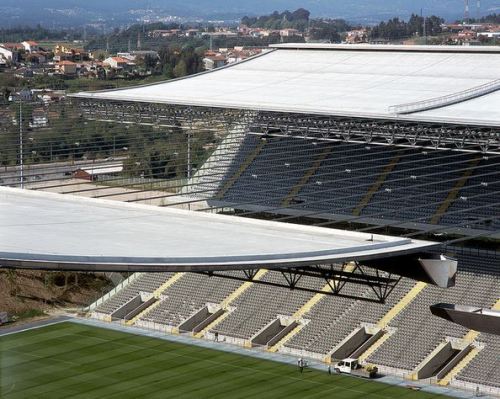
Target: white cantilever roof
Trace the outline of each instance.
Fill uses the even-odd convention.
[[[273,111],[381,118],[392,118],[437,122],[480,124],[500,126],[500,91],[489,92],[477,98],[462,99],[456,103],[431,110],[404,115],[396,115],[388,108],[397,105],[430,100],[469,91],[480,86],[489,85],[500,88],[500,47],[467,48],[446,46],[389,46],[305,45],[284,44],[277,46],[271,51],[248,60],[209,72],[161,83],[131,88],[94,92],[78,93],[74,97],[124,101],[132,101]]]
[[[315,227],[288,224],[151,206],[85,198],[58,194],[0,187],[0,265],[13,267],[85,270],[177,271],[208,270],[227,270],[248,268],[296,266],[358,259],[363,260],[387,257],[421,251],[436,244],[430,242]]]

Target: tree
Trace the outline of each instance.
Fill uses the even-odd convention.
[[[397,40],[415,36],[413,35],[423,36],[424,32],[424,21],[425,19],[426,35],[434,36],[442,32],[441,26],[444,22],[443,19],[433,15],[429,17],[424,18],[413,13],[408,21],[408,22],[394,18],[385,22],[384,20],[379,24],[373,27],[370,33],[370,37],[374,39],[379,38],[390,40]]]
[[[146,54],[144,58],[144,64],[145,68],[149,69],[153,69],[157,64],[158,62],[158,58],[150,54]]]
[[[175,77],[182,77],[187,75],[188,74],[188,70],[186,62],[184,60],[180,60],[176,65],[173,70],[173,73]]]
[[[309,11],[302,8],[300,8],[292,12],[288,11],[288,10],[281,13],[275,10],[272,14],[265,16],[261,16],[257,18],[245,16],[241,20],[241,24],[251,27],[264,28],[274,30],[289,28],[297,29],[304,32],[308,25],[310,13]]]

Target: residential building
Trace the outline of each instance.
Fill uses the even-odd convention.
[[[58,73],[67,76],[75,76],[77,72],[77,64],[71,61],[63,60],[65,61],[61,61],[56,64],[56,73]]]
[[[54,49],[54,60],[57,61],[67,60],[72,61],[85,61],[90,59],[90,53],[81,48],[73,48],[62,44],[58,44]]]
[[[48,126],[49,121],[48,118],[48,114],[46,110],[42,108],[37,108],[33,110],[31,119],[28,125],[32,128],[40,128]]]
[[[224,66],[227,62],[227,57],[224,55],[220,54],[216,54],[214,55],[206,55],[203,59],[204,66],[205,70],[210,70]]]
[[[279,35],[282,37],[287,37],[302,36],[301,32],[296,29],[282,29],[279,31]]]
[[[29,53],[35,52],[40,50],[38,43],[33,41],[24,41],[21,43],[25,51]]]
[[[14,63],[19,61],[19,52],[18,50],[23,47],[12,43],[2,43],[4,44],[0,44],[0,58],[2,58],[7,61],[14,62]]]
[[[110,57],[106,58],[103,62],[104,65],[108,65],[110,68],[117,69],[122,69],[126,68],[130,65],[133,65],[129,59],[122,57],[116,56],[114,57]]]
[[[368,33],[366,29],[360,29],[356,30],[348,31],[346,37],[346,43],[353,44],[363,43],[367,43],[368,41]]]

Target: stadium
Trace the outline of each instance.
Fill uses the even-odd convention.
[[[71,100],[72,117],[77,127],[66,145],[49,135],[28,140],[21,152],[21,165],[3,169],[0,203],[11,211],[3,219],[0,265],[5,268],[130,273],[128,277],[86,309],[85,320],[123,332],[139,330],[172,337],[191,337],[213,345],[227,345],[254,353],[304,359],[326,367],[346,358],[356,358],[363,365],[375,365],[382,375],[421,385],[500,395],[500,190],[500,165],[500,49],[493,47],[392,46],[281,44],[245,61],[197,75],[146,86],[75,94]],[[105,139],[97,134],[87,136],[86,126],[108,132]],[[31,154],[50,154],[33,162]]]

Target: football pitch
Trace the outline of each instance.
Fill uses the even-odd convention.
[[[331,374],[307,368],[301,375],[295,366],[214,350],[83,325],[76,323],[62,323],[0,337],[0,399],[27,398],[202,398],[378,398],[430,398],[438,396],[366,380]]]

